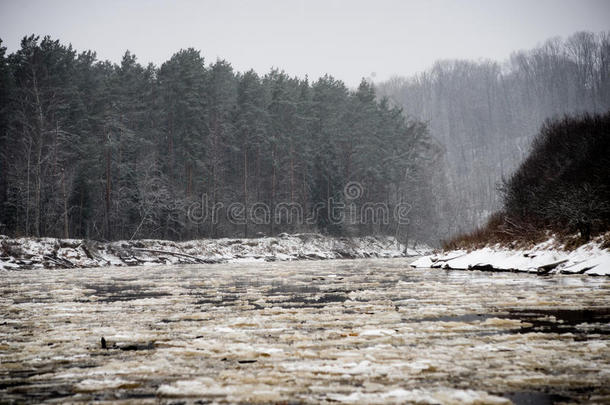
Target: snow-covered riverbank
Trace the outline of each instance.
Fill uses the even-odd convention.
[[[545,274],[563,273],[595,275],[610,275],[610,249],[603,247],[604,236],[600,236],[575,250],[569,251],[560,246],[552,238],[529,249],[511,249],[497,245],[469,251],[465,250],[448,251],[423,257],[410,264],[414,267],[428,268],[459,269],[468,270],[473,269],[495,271],[518,271]]]
[[[103,243],[89,240],[45,238],[10,238],[0,235],[0,269],[60,268],[112,266],[129,266],[145,264],[171,264],[214,263],[234,261],[272,261],[356,258],[388,258],[417,255],[429,253],[430,249],[425,247],[405,250],[405,246],[392,237],[370,237],[336,238],[315,234],[299,234],[291,235],[283,234],[277,237],[269,237],[253,239],[205,239],[182,242],[159,240],[140,240]]]

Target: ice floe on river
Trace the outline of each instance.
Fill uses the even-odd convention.
[[[0,403],[69,403],[222,404],[245,403],[272,404],[368,404],[395,403],[441,404],[604,403],[610,402],[610,278],[564,275],[542,278],[531,274],[444,271],[409,268],[410,258],[391,259],[243,262],[210,265],[113,267],[22,271],[0,270]]]

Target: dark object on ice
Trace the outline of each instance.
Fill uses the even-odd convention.
[[[154,342],[149,342],[146,344],[139,344],[135,343],[117,347],[121,350],[126,351],[151,350],[154,349]]]
[[[59,257],[55,254],[52,255],[54,256],[48,255],[44,255],[43,258],[56,264],[61,268],[74,268],[76,267],[72,262],[65,258]]]
[[[115,343],[109,346],[109,345],[105,338],[101,336],[101,349],[119,349],[125,351],[151,350],[155,348],[154,342],[149,342],[145,344],[137,343],[131,343],[124,345],[120,346]]]
[[[204,259],[200,258],[190,255],[184,253],[153,249],[141,248],[135,248],[134,246],[133,250],[166,255],[176,256],[188,259],[196,263],[205,264],[215,264],[219,262],[218,260],[210,259]]]
[[[163,250],[154,249],[140,248],[134,247],[133,250],[141,251],[145,252],[161,254],[177,256],[184,257],[192,260],[198,263],[203,263],[203,260],[197,257],[190,255],[182,253]]]
[[[606,326],[610,320],[610,308],[563,309],[544,309],[534,308],[532,309],[521,308],[517,309],[509,310],[508,318],[513,319],[518,319],[532,326],[526,326],[522,325],[519,331],[520,334],[533,333],[555,333],[559,334],[570,333],[574,335],[581,335],[586,332],[585,336],[595,334],[608,335],[609,333]],[[586,330],[579,328],[580,324],[588,324]]]
[[[497,270],[490,264],[476,264],[474,265],[468,266],[469,270],[489,271],[492,271]]]
[[[257,362],[257,360],[238,360],[238,363],[242,364],[246,364],[253,363]]]
[[[553,269],[559,265],[568,261],[568,259],[563,259],[565,260],[562,260],[551,263],[538,267],[537,272],[538,275],[543,275],[547,274]]]
[[[517,405],[551,405],[560,402],[569,401],[571,398],[561,395],[542,392],[513,392],[511,393],[507,393],[502,396],[510,400]]]

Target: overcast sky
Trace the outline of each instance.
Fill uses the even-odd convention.
[[[66,43],[70,43],[78,50],[93,49],[100,58],[118,62],[126,49],[134,53],[142,65],[151,62],[159,65],[179,49],[193,47],[200,50],[208,63],[220,58],[227,59],[238,72],[253,69],[263,74],[273,67],[278,67],[293,75],[315,79],[326,72],[354,87],[362,78],[374,76],[376,82],[397,75],[409,75],[425,70],[438,59],[459,58],[505,60],[514,50],[531,48],[554,36],[567,36],[581,29],[596,32],[610,29],[610,0],[513,0],[509,1],[475,0],[454,1],[436,0],[409,1],[405,0],[336,1],[330,0],[252,0],[248,1],[222,0],[181,1],[141,0],[124,1],[46,0],[0,0],[0,37],[10,53],[16,50],[22,37],[27,34],[49,35]]]

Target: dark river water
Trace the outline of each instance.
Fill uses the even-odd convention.
[[[407,258],[292,262],[56,270],[0,271],[0,403],[44,402],[205,403],[383,403],[497,404],[610,403],[610,279],[584,276],[559,276],[543,277],[527,274],[409,268]]]

